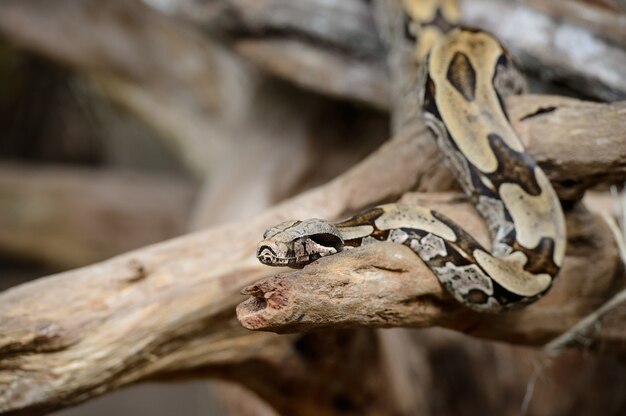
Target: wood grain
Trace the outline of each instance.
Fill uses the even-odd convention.
[[[249,220],[219,226],[124,254],[102,263],[48,277],[2,292],[0,303],[0,412],[40,413],[76,403],[139,380],[169,377],[211,375],[234,379],[260,392],[280,391],[279,385],[260,384],[244,364],[267,360],[269,368],[283,362],[290,340],[278,348],[273,334],[246,332],[234,319],[234,308],[242,299],[240,290],[273,273],[254,259],[255,246],[266,227],[290,218],[337,218],[379,202],[393,200],[422,181],[433,158],[419,144],[431,138],[425,128],[389,141],[371,156],[331,182],[293,198]],[[582,209],[569,214],[570,248],[562,278],[543,305],[505,317],[483,318],[462,314],[457,307],[440,308],[448,302],[435,279],[414,255],[401,247],[371,247],[356,257],[334,256],[301,272],[305,274],[317,269],[322,278],[300,296],[315,294],[323,281],[334,287],[339,270],[346,279],[357,279],[367,287],[367,280],[383,276],[402,290],[386,293],[390,301],[404,296],[403,311],[420,309],[437,312],[431,315],[413,315],[411,326],[420,323],[444,324],[457,321],[456,329],[485,337],[523,343],[539,343],[565,329],[568,324],[597,306],[608,294],[618,264],[617,253],[602,225]],[[269,318],[261,314],[255,325],[242,314],[247,326],[277,330],[311,323],[311,312],[298,324],[298,316]],[[546,169],[554,177],[571,172],[559,169],[569,158],[564,146],[555,144],[548,158],[558,161]],[[388,326],[404,322],[394,309],[380,309],[368,322],[373,325]],[[478,220],[469,209],[452,205],[458,222],[469,226]],[[367,323],[335,315],[336,321],[329,318],[324,325]],[[351,303],[336,296],[333,310],[339,311]],[[307,280],[281,278],[275,281],[296,285]],[[268,291],[261,286],[260,293],[291,293],[287,285],[284,292]],[[618,155],[625,150],[618,147],[611,153]],[[536,145],[530,141],[531,154]],[[289,304],[290,296],[282,298]]]

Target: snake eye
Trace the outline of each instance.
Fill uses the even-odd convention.
[[[328,233],[321,233],[317,234],[314,234],[307,237],[314,242],[322,246],[327,247],[332,247],[338,250],[343,246],[343,242],[341,238],[335,235]]]

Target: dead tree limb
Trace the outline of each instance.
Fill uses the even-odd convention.
[[[590,346],[589,340],[592,336],[593,332],[601,331],[605,334],[617,333],[615,338],[619,340],[621,331],[626,313],[626,275],[618,282],[623,288],[617,293],[590,314],[586,316],[575,325],[545,346],[545,351],[552,354],[556,354],[569,347],[578,343]],[[603,217],[610,229],[612,235],[616,242],[619,252],[623,267],[626,268],[626,241],[624,241],[625,236],[613,217],[606,213],[604,213]]]
[[[95,0],[59,0],[55,5],[39,0],[20,2],[9,0],[0,4],[0,36],[21,48],[44,56],[76,72],[100,93],[154,129],[174,153],[178,154],[192,172],[203,178],[210,171],[219,171],[220,161],[224,161],[224,142],[240,139],[233,127],[240,121],[247,106],[245,90],[254,74],[232,52],[208,39],[197,30],[180,25],[174,20],[155,11],[140,1],[110,1],[105,4]]]
[[[141,246],[177,236],[184,232],[193,194],[192,185],[185,180],[168,177],[148,176],[136,173],[74,168],[46,167],[3,163],[0,167],[0,251],[22,258],[31,259],[60,268],[76,267],[92,263]]]
[[[372,395],[380,369],[373,364],[364,369],[364,363],[376,363],[377,347],[369,336],[372,332],[355,330],[348,339],[358,337],[373,346],[346,356],[328,354],[325,349],[294,352],[294,339],[243,331],[233,319],[233,307],[240,299],[236,291],[268,273],[251,259],[254,245],[264,227],[285,218],[315,216],[336,217],[382,200],[394,199],[424,177],[424,166],[434,166],[433,151],[399,139],[348,174],[322,188],[312,191],[252,220],[213,229],[131,253],[101,264],[51,277],[0,294],[0,410],[16,413],[42,412],[75,403],[138,380],[201,376],[217,376],[239,381],[270,401],[284,413],[318,414],[321,408],[335,408],[337,413],[348,408],[367,409],[371,414],[396,413],[396,408],[387,408],[389,391]],[[36,24],[13,25],[14,14],[1,13],[4,33],[16,34],[10,30],[22,29],[20,40],[24,46],[50,54],[39,42],[52,40],[63,25],[54,27],[43,37],[34,37],[29,30],[57,20],[40,13]],[[330,376],[359,367],[358,380],[369,388],[336,398],[326,388],[322,398],[311,393],[319,392]],[[109,90],[123,88],[126,103],[152,104],[158,98],[128,84],[127,67],[112,66],[125,76],[104,84]],[[480,321],[477,328],[459,328],[468,332],[527,343],[537,342],[536,328],[527,328],[529,332],[508,333],[497,325],[481,327]],[[105,44],[93,49],[87,34],[70,31],[74,37],[86,42],[85,50],[105,52],[86,63],[89,70],[110,71],[98,58],[104,55],[116,63],[117,56]],[[203,68],[203,63],[192,72],[161,92],[193,89]],[[324,334],[315,345],[330,342],[336,353],[346,341],[339,332],[335,337]],[[181,125],[165,124],[164,133],[200,122],[206,113],[201,111]],[[64,57],[81,69],[85,64],[67,42]],[[603,163],[619,161],[617,167],[608,168],[620,175],[622,153],[618,146]],[[311,368],[325,368],[306,389],[299,389],[298,380],[311,378]],[[200,36],[183,38],[182,43],[198,41],[197,55],[205,57]],[[218,102],[209,94],[207,101],[191,102],[191,109]],[[277,393],[289,388],[299,395],[292,401]],[[566,177],[575,184],[584,183],[582,171]],[[51,49],[65,46],[67,38],[61,36]],[[275,374],[271,380],[257,378],[259,372]],[[152,23],[173,28],[156,16]],[[588,298],[580,299],[580,309],[588,308]],[[19,2],[7,1],[2,7],[18,7]],[[547,155],[556,159],[568,157],[556,152]],[[431,139],[426,130],[418,130],[423,139]],[[160,107],[150,114],[167,116]],[[140,67],[139,76],[154,68]],[[555,331],[560,323],[554,323],[546,331]],[[126,8],[126,17],[138,15]],[[209,67],[214,61],[199,59]],[[601,236],[595,240],[599,245],[605,244]],[[559,181],[559,172],[552,178]],[[27,2],[41,5],[45,2]]]
[[[624,146],[626,122],[626,102],[618,102],[611,104],[592,103],[563,97],[532,95],[521,97],[510,97],[507,101],[507,107],[512,123],[522,139],[532,150],[533,156],[548,173],[562,200],[573,200],[582,197],[582,191],[599,183],[614,183],[623,181],[623,176],[626,171],[626,146]],[[560,137],[565,134],[568,138],[561,146],[550,139]],[[568,154],[567,160],[554,156],[555,150]],[[586,172],[588,176],[584,179],[575,172]],[[561,171],[558,179],[553,173],[553,168]],[[590,154],[594,155],[593,159],[604,162],[597,163],[589,159]],[[581,181],[587,184],[579,185]]]
[[[553,2],[538,9],[519,2],[505,2],[494,0],[461,0],[463,23],[493,32],[507,44],[521,61],[523,67],[545,79],[567,82],[573,89],[604,100],[626,99],[626,76],[619,70],[626,65],[626,52],[595,33],[601,26],[605,28],[601,34],[612,33],[611,37],[618,37],[622,27],[619,15],[598,14],[582,18],[580,13],[573,11],[574,6],[551,6]],[[294,6],[287,0],[267,0],[259,3],[242,0],[226,0],[208,3],[191,0],[174,4],[172,13],[186,17],[198,23],[248,37],[263,39],[265,33],[281,33],[302,43],[309,43],[311,47],[325,48],[330,45],[333,52],[362,58],[362,64],[367,66],[373,55],[382,61],[382,48],[372,36],[375,31],[373,20],[362,2],[355,0],[330,1],[310,0]],[[296,71],[286,75],[300,84],[304,82]],[[313,12],[320,18],[313,23],[309,17]],[[307,65],[304,58],[299,66]],[[324,84],[321,92],[330,87]],[[285,72],[277,72],[281,76],[285,76]],[[531,2],[535,7],[540,2]],[[262,65],[268,58],[259,61]],[[348,22],[345,26],[338,22]],[[614,32],[611,27],[619,30]]]
[[[511,121],[520,137],[525,142],[533,156],[547,173],[561,200],[575,201],[582,198],[585,190],[599,183],[612,183],[621,181],[626,173],[626,149],[623,132],[626,127],[626,101],[609,104],[593,103],[563,97],[534,95],[508,97],[506,103]],[[422,170],[427,173],[421,177],[417,189],[421,191],[442,190],[450,189],[455,182],[453,177],[445,168],[435,142],[418,133],[414,139],[419,141],[420,153],[417,157]],[[568,137],[562,142],[556,143],[556,137]],[[593,153],[593,159],[588,158]],[[601,140],[601,147],[597,140]]]
[[[292,216],[320,216],[331,217],[387,197],[402,189],[381,187],[360,193],[362,183],[384,176],[388,183],[394,181],[392,176],[380,175],[368,168],[382,168],[395,149],[395,156],[402,155],[410,144],[406,141],[397,140],[352,172],[326,186],[304,194],[252,220],[218,227],[120,256],[104,263],[46,278],[9,290],[0,296],[0,405],[0,411],[22,413],[43,412],[70,405],[138,380],[178,375],[214,375],[236,379],[265,397],[270,384],[260,381],[243,365],[258,366],[260,357],[271,363],[276,348],[272,334],[251,334],[234,322],[234,306],[241,300],[239,289],[266,275],[267,271],[252,256],[257,238],[268,225]],[[293,405],[299,401],[276,397],[279,407]],[[396,159],[397,173],[412,161]],[[289,379],[275,378],[281,386],[292,384]],[[262,371],[271,371],[271,364],[263,364]],[[408,187],[414,178],[408,178],[401,186]],[[263,349],[270,338],[272,344],[268,352]],[[305,364],[301,370],[311,377]],[[285,364],[276,358],[275,366]],[[311,404],[311,397],[301,405]],[[281,392],[280,387],[270,391]]]
[[[392,244],[382,244],[367,246],[320,260],[302,270],[280,274],[249,286],[242,292],[252,297],[238,307],[238,316],[243,325],[250,329],[289,332],[323,327],[366,326],[382,327],[407,326],[445,326],[478,336],[494,337],[514,343],[541,344],[565,331],[610,295],[617,284],[623,281],[622,270],[618,252],[611,235],[603,221],[580,206],[569,212],[567,220],[569,248],[563,270],[553,289],[541,300],[520,311],[494,315],[474,313],[454,302],[423,262],[409,248]],[[470,206],[452,198],[423,193],[406,201],[434,208],[461,224],[485,244],[488,238],[483,222]],[[626,335],[623,331],[616,345],[623,345]],[[603,339],[600,332],[599,340],[609,342],[615,339]]]
[[[558,80],[567,84],[574,89],[605,101],[613,101],[626,98],[626,75],[619,68],[626,66],[626,50],[622,49],[581,27],[559,18],[552,18],[531,7],[515,2],[503,2],[496,0],[469,0],[461,2],[463,19],[468,24],[485,29],[493,33],[510,48],[526,70],[536,74],[543,80]]]
[[[381,201],[394,199],[420,181],[431,156],[423,151],[412,135],[389,141],[370,157],[328,184],[300,195],[250,220],[217,227],[122,255],[103,263],[45,278],[0,293],[0,410],[25,413],[40,412],[69,405],[139,380],[179,376],[214,375],[238,380],[265,397],[280,389],[275,389],[243,370],[263,357],[278,366],[283,355],[274,356],[276,340],[270,334],[246,332],[234,322],[233,308],[241,299],[238,291],[270,273],[253,256],[256,243],[266,227],[286,219],[312,217],[335,218]],[[475,327],[458,328],[482,336],[525,343],[536,343],[563,330],[568,318],[575,319],[588,311],[605,297],[606,284],[611,280],[617,257],[614,246],[608,243],[601,225],[579,210],[570,216],[570,221],[590,226],[592,230],[584,229],[583,252],[578,254],[575,243],[570,245],[569,267],[589,265],[589,249],[596,253],[596,270],[605,272],[584,296],[562,299],[558,307],[529,310],[516,326],[505,320],[477,321]],[[400,247],[378,249],[399,257],[405,268],[420,268],[418,260]],[[546,169],[559,180],[557,166],[566,165],[568,154],[563,145],[554,145],[550,158],[560,162]],[[408,304],[428,306],[438,297],[411,300]],[[471,222],[471,213],[463,208],[461,222]],[[619,156],[623,146],[616,140],[613,154]],[[393,282],[393,271],[380,270],[373,273],[388,273]],[[555,288],[551,299],[559,298],[559,291]],[[290,384],[289,379],[279,379],[280,385]],[[567,137],[559,137],[560,143],[567,143]],[[430,135],[424,128],[418,135]],[[555,319],[547,319],[546,313],[555,315]],[[569,270],[563,274],[573,280]],[[345,260],[337,255],[337,262]]]
[[[322,93],[331,97],[344,99],[348,98],[356,102],[368,104],[376,109],[388,109],[388,94],[387,75],[384,70],[384,66],[378,61],[372,61],[368,64],[364,64],[360,59],[344,55],[295,40],[285,39],[251,39],[234,42],[234,50],[266,71],[282,78],[287,79],[299,86]]]
[[[619,10],[613,10],[596,6],[580,0],[567,1],[551,0],[517,0],[518,2],[527,4],[543,12],[556,19],[565,19],[575,24],[588,28],[593,32],[616,43],[626,46],[626,13],[620,13]]]
[[[109,2],[99,20],[93,23],[88,13],[90,0],[56,2],[53,9],[40,0],[17,1],[7,0],[0,5],[0,33],[11,42],[98,78],[109,93],[152,124],[166,137],[194,142],[208,139],[198,132],[214,131],[218,137],[221,132],[204,121],[215,117],[216,112],[229,111],[220,102],[223,84],[214,82],[215,72],[232,76],[226,78],[229,90],[237,90],[241,79],[228,60],[215,57],[214,47],[195,30],[178,27],[168,19],[135,2]],[[172,2],[169,11],[179,17],[186,17],[230,40],[234,48],[265,69],[295,83],[332,96],[368,103],[378,108],[387,105],[386,84],[383,47],[377,39],[371,12],[364,2],[353,0],[331,1],[309,0],[296,4],[287,0],[198,2],[198,0]],[[626,52],[579,26],[550,17],[527,5],[493,0],[464,0],[464,23],[481,27],[497,34],[516,52],[525,68],[546,78],[570,82],[571,87],[591,96],[607,100],[626,99],[626,75],[619,69],[626,66]],[[201,90],[201,94],[185,98],[187,111],[176,118],[156,105],[175,87],[179,94],[190,89],[198,93],[198,85],[212,85],[218,89]],[[185,156],[198,171],[206,168],[194,158],[201,153],[195,146]],[[130,41],[135,35],[140,40],[121,49],[107,39],[120,38]],[[320,58],[329,59],[332,64],[329,68],[319,68]],[[333,74],[325,77],[308,77],[315,70]],[[133,20],[134,25],[124,25],[124,15]],[[128,57],[145,56],[141,64]],[[175,74],[165,83],[162,74]],[[350,82],[350,88],[334,80]],[[110,32],[110,37],[93,35]],[[287,46],[282,53],[278,48],[282,44]],[[197,131],[188,126],[203,126]],[[79,26],[76,21],[92,23]],[[317,19],[310,19],[313,9]]]

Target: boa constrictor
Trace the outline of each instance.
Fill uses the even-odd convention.
[[[285,222],[267,230],[257,250],[257,258],[266,265],[301,267],[321,257],[376,241],[390,241],[408,246],[424,261],[454,298],[475,311],[496,312],[532,302],[548,291],[561,266],[566,248],[564,219],[559,200],[545,175],[528,154],[510,124],[503,103],[504,95],[520,92],[524,82],[503,46],[491,35],[483,31],[457,28],[458,12],[454,0],[403,0],[407,18],[406,33],[411,40],[416,39],[415,58],[422,61],[421,80],[415,99],[419,100],[426,120],[458,181],[486,222],[493,238],[492,251],[488,251],[459,226],[439,213],[423,207],[398,204],[378,206],[337,224],[317,219]]]

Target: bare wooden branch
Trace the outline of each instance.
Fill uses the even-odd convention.
[[[343,213],[399,193],[410,186],[414,178],[408,177],[391,187],[382,186],[363,190],[363,183],[393,182],[412,161],[403,156],[413,144],[407,140],[395,140],[355,169],[326,186],[304,194],[251,220],[219,227],[129,253],[100,264],[42,279],[4,292],[0,298],[0,411],[41,412],[75,403],[141,379],[163,377],[170,373],[206,375],[210,374],[235,378],[261,394],[280,389],[265,382],[259,385],[258,380],[239,366],[250,360],[253,365],[261,354],[271,362],[272,353],[277,348],[273,339],[266,357],[263,347],[272,334],[250,334],[233,321],[233,309],[240,300],[239,289],[266,275],[267,271],[253,257],[256,241],[267,226],[293,216],[335,217]],[[288,406],[284,398],[277,397],[278,405]],[[386,166],[390,158],[395,161],[392,169]],[[289,381],[274,379],[280,385]]]
[[[360,414],[410,414],[411,405],[394,400],[396,386],[380,385],[380,348],[372,331],[366,329],[307,334],[302,338],[244,331],[234,319],[233,308],[241,299],[238,290],[271,272],[253,260],[254,245],[265,227],[286,218],[315,216],[333,218],[380,201],[393,199],[413,186],[437,188],[427,174],[442,174],[430,134],[420,125],[413,127],[418,139],[402,136],[345,175],[253,219],[227,225],[133,252],[100,264],[43,279],[0,294],[0,412],[30,414],[64,407],[139,380],[213,376],[241,382],[286,414],[340,414],[351,409]],[[217,148],[225,136],[232,137],[247,105],[235,92],[251,75],[235,73],[240,63],[226,52],[226,60],[196,32],[180,28],[136,3],[108,2],[98,26],[77,27],[75,20],[89,21],[89,8],[102,6],[93,0],[56,2],[53,8],[44,1],[7,1],[0,4],[0,29],[8,38],[84,72],[104,91],[145,118],[164,135],[174,134],[179,140],[192,139],[181,147],[197,170],[204,172],[207,156],[202,141],[209,130]],[[233,36],[235,49],[289,79],[294,73],[311,78],[308,60],[315,53],[316,76],[321,58],[335,56],[327,76],[300,81],[301,85],[333,95],[386,106],[385,85],[377,58],[378,50],[373,30],[362,30],[371,26],[364,2],[276,1],[255,2],[242,0],[236,3],[257,26],[247,23],[245,37]],[[565,183],[560,194],[576,200],[585,188],[601,179],[593,169],[607,169],[615,179],[623,177],[624,155],[620,140],[623,124],[616,106],[593,107],[592,116],[579,123],[576,115],[590,110],[588,103],[560,103],[550,110],[524,96],[528,110],[519,111],[517,128],[525,134],[534,153],[546,130],[554,127],[554,148],[539,156],[554,181]],[[613,258],[601,227],[581,209],[570,215],[580,243],[568,262],[584,271],[591,252],[607,274],[574,303],[560,308],[564,301],[551,299],[556,312],[547,307],[522,314],[516,322],[459,317],[457,329],[487,337],[534,344],[559,331],[568,319],[575,320],[607,296]],[[606,154],[585,142],[586,132],[600,131],[599,123],[608,124]],[[406,308],[422,303],[425,310],[450,301],[442,294],[407,301]],[[563,143],[577,135],[580,146],[589,145],[587,154],[563,151]],[[290,38],[256,39],[282,24]],[[172,94],[181,94],[186,105],[180,115],[166,100]],[[384,310],[371,312],[390,325],[397,316]],[[289,14],[267,13],[279,7],[298,11],[299,20],[292,20]],[[361,257],[365,277],[395,271],[372,271]],[[339,393],[326,385],[329,378],[343,383]],[[106,41],[138,37],[144,40],[136,44]],[[458,209],[462,219],[473,222],[467,208]],[[282,49],[291,60],[279,65]],[[450,317],[460,312],[457,305],[450,304]],[[400,260],[413,267],[405,253],[399,252]],[[235,75],[224,85],[222,74]],[[565,132],[552,122],[571,127]],[[321,20],[310,19],[313,8]],[[231,29],[242,29],[236,18]],[[259,380],[259,372],[273,375]],[[136,55],[149,57],[137,63]],[[344,12],[357,18],[348,21]],[[172,69],[175,81],[166,74]],[[421,290],[431,284],[424,280]]]
[[[248,95],[244,93],[254,75],[232,52],[206,38],[198,30],[180,25],[175,20],[162,15],[139,1],[112,0],[104,4],[96,0],[60,0],[53,5],[41,0],[16,1],[8,0],[0,4],[0,35],[22,48],[45,56],[70,68],[87,80],[102,94],[137,117],[155,130],[192,171],[202,178],[209,172],[218,171],[224,158],[224,142],[236,141],[242,136],[234,131],[239,122],[245,118]]]
[[[292,81],[298,85],[330,96],[368,104],[379,109],[388,109],[387,76],[380,62],[371,60],[366,63],[361,59],[357,59],[320,48],[299,41],[284,39],[269,39],[267,40],[243,40],[235,43],[234,47],[236,51],[270,73]]]
[[[506,103],[511,121],[517,133],[526,144],[535,159],[547,173],[561,199],[573,201],[582,198],[585,190],[599,183],[610,183],[623,181],[626,176],[626,149],[623,132],[626,127],[626,102],[608,104],[592,103],[564,97],[533,95],[507,97]],[[428,173],[420,179],[418,190],[425,191],[450,189],[455,184],[455,180],[445,167],[434,140],[417,134],[415,140],[419,140],[420,154],[415,156],[422,169]]]
[[[622,280],[619,255],[611,236],[602,220],[588,213],[581,205],[568,214],[567,225],[570,244],[563,269],[553,289],[541,300],[520,311],[491,315],[472,312],[453,301],[424,263],[407,247],[391,244],[370,245],[319,260],[301,271],[287,272],[261,281],[244,289],[243,293],[252,296],[249,300],[239,305],[237,310],[240,321],[249,329],[288,332],[332,327],[357,326],[391,327],[398,326],[444,326],[481,336],[517,343],[541,344],[565,331],[610,295],[616,283]],[[469,206],[454,199],[430,194],[413,196],[407,201],[436,209],[461,224],[484,243],[488,238],[483,222]],[[615,345],[623,347],[626,335],[622,330]],[[598,340],[615,342],[614,335],[605,340],[601,331],[596,336]]]
[[[257,362],[259,355],[273,357],[270,361],[278,365],[285,356],[270,354],[278,348],[270,334],[244,332],[233,320],[233,308],[241,300],[239,290],[271,272],[254,259],[255,246],[265,228],[286,219],[314,217],[335,218],[381,201],[394,199],[421,180],[433,158],[417,143],[429,133],[424,129],[415,136],[408,134],[387,142],[377,152],[349,171],[326,185],[300,195],[252,219],[214,228],[119,256],[106,262],[32,282],[0,293],[0,411],[42,411],[69,405],[139,380],[171,376],[214,375],[235,379],[266,395],[280,390],[279,386],[260,385],[248,372],[242,371],[242,363]],[[561,330],[567,319],[575,319],[601,301],[611,279],[617,256],[601,227],[580,211],[569,219],[594,228],[581,235],[596,242],[591,247],[582,240],[580,252],[571,243],[568,267],[588,271],[590,276],[602,275],[587,294],[593,298],[576,295],[576,302],[556,306],[526,311],[516,326],[505,320],[475,321],[476,327],[457,328],[467,332],[525,343],[536,342]],[[420,267],[417,257],[399,247],[375,248],[392,257],[384,261],[393,263],[394,254],[408,271]],[[360,273],[371,276],[378,273],[396,282],[398,272],[379,270],[374,272],[366,267]],[[559,161],[569,157],[562,147],[555,146],[550,158]],[[407,306],[437,302],[436,296],[407,301]],[[459,209],[462,224],[470,223],[472,217],[467,208]],[[596,260],[594,270],[588,270],[590,255]],[[434,288],[433,281],[424,280],[422,284]],[[558,176],[558,164],[554,164],[552,174]],[[552,293],[552,299],[558,298],[558,286]],[[346,260],[346,256],[336,256],[335,262]],[[453,305],[448,312],[460,312]],[[563,275],[572,277],[569,269]]]
[[[355,57],[366,57],[381,56],[383,50],[377,35],[369,6],[366,2],[359,0],[307,0],[295,2],[288,0],[220,0],[209,2],[194,0],[176,0],[169,3],[174,6],[164,12],[187,19],[210,29],[224,33],[234,33],[262,37],[266,33],[282,33],[292,38],[309,39],[316,43],[331,45],[333,49],[346,51]]]
[[[75,7],[95,0],[56,2],[53,9],[36,0],[23,1],[5,0],[0,7],[0,33],[23,48],[35,51],[98,78],[107,92],[155,126],[166,137],[191,141],[190,151],[184,155],[196,169],[202,171],[203,165],[194,156],[203,153],[192,143],[205,141],[208,127],[216,133],[210,137],[220,137],[214,123],[205,123],[221,111],[230,111],[219,102],[238,94],[223,94],[226,84],[230,92],[242,86],[240,70],[234,70],[226,58],[216,58],[218,50],[190,28],[182,28],[133,2],[109,2],[104,15],[90,25],[78,26],[72,22],[90,20],[89,7]],[[227,33],[234,42],[247,41],[237,49],[270,72],[322,93],[368,103],[378,108],[388,104],[387,93],[376,93],[386,89],[387,80],[383,73],[383,49],[376,37],[371,12],[361,0],[330,1],[309,0],[295,4],[286,0],[199,2],[195,0],[180,0],[170,3],[175,6],[170,12],[209,26],[219,33]],[[515,51],[525,67],[545,78],[569,81],[572,88],[606,100],[626,98],[626,76],[620,69],[626,64],[626,53],[583,28],[549,17],[528,5],[492,0],[462,1],[465,23],[482,27],[497,34]],[[211,85],[218,90],[203,88],[202,93],[185,100],[189,107],[175,116],[164,111],[157,105],[173,88],[173,81],[179,94],[189,89],[198,92],[198,85]],[[129,42],[138,32],[140,41],[123,49],[109,39],[125,38]],[[124,26],[123,15],[133,16],[136,25]],[[329,68],[319,68],[322,57],[331,61]],[[173,74],[175,79],[164,82],[162,74]],[[145,56],[141,64],[128,57]],[[334,80],[349,81],[349,88]],[[266,33],[283,34],[266,38]],[[112,36],[94,36],[106,32]],[[178,106],[166,106],[171,112]],[[198,114],[191,110],[205,109]],[[314,78],[303,75],[316,73]],[[197,131],[188,126],[200,126]],[[281,54],[281,45],[287,46]],[[218,75],[222,81],[214,82]],[[320,77],[319,73],[332,75]]]
[[[551,18],[537,10],[519,3],[494,0],[466,0],[461,2],[464,22],[487,30],[493,33],[510,48],[520,61],[524,69],[537,74],[544,80],[559,80],[566,83],[572,88],[603,100],[612,101],[626,98],[626,74],[620,69],[626,66],[626,50],[620,48],[581,27],[561,19]]]
[[[527,70],[539,74],[542,78],[567,82],[572,88],[592,96],[606,100],[626,99],[626,76],[619,69],[626,65],[626,52],[595,34],[603,26],[602,34],[611,33],[610,38],[619,38],[622,25],[618,14],[609,19],[606,12],[593,15],[579,13],[574,6],[555,6],[556,1],[544,6],[540,10],[521,3],[492,0],[461,0],[463,24],[480,27],[496,34],[512,49]],[[355,57],[377,56],[382,60],[381,47],[371,38],[375,31],[371,19],[363,8],[363,2],[355,0],[330,1],[312,0],[300,2],[295,6],[287,0],[267,0],[250,7],[250,1],[222,0],[216,4],[188,0],[176,12],[208,25],[226,21],[230,24],[230,31],[252,37],[262,37],[264,33],[273,31],[293,34],[316,47],[325,48],[328,44]],[[298,73],[279,73],[289,79],[299,79]],[[311,24],[311,9],[320,19]],[[348,22],[349,33],[338,22]],[[228,31],[228,25],[218,25]],[[537,7],[538,1],[531,4]],[[301,65],[306,65],[305,59]]]
[[[620,13],[607,8],[603,8],[578,0],[561,1],[557,0],[516,0],[522,3],[527,4],[543,12],[556,19],[565,19],[575,24],[588,28],[595,33],[605,38],[622,45],[626,47],[626,13]]]
[[[599,307],[565,332],[545,346],[545,351],[552,354],[558,353],[566,348],[579,343],[589,347],[591,343],[589,342],[592,332],[601,330],[605,334],[617,334],[616,340],[619,341],[621,337],[620,333],[623,326],[624,317],[626,317],[626,289],[622,289]],[[618,248],[622,265],[622,269],[626,267],[626,244],[625,237],[613,217],[604,212],[603,218],[606,222],[609,228]],[[616,282],[626,287],[626,273],[623,277]],[[612,327],[612,322],[623,322],[618,326]],[[603,325],[606,321],[607,325]]]
[[[626,172],[626,146],[624,146],[626,123],[626,101],[609,104],[593,103],[563,97],[534,95],[520,97],[508,97],[507,108],[512,122],[517,132],[530,149],[534,157],[548,174],[561,199],[568,200],[579,199],[582,195],[582,190],[587,189],[599,183],[612,183],[624,181]],[[562,136],[564,140],[558,143],[554,140]],[[585,171],[586,178],[578,174]],[[556,152],[567,156],[557,156]],[[554,174],[558,169],[558,179]]]
[[[192,185],[187,181],[170,177],[147,176],[136,173],[72,168],[37,167],[5,163],[0,166],[0,250],[5,253],[46,263],[55,267],[64,268],[83,266],[141,246],[171,238],[184,232],[193,194]]]

